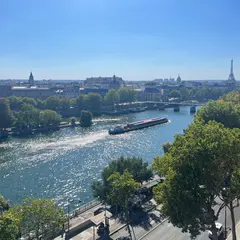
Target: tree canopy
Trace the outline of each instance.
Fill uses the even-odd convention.
[[[47,98],[46,101],[46,108],[51,110],[55,110],[60,107],[61,103],[61,100],[57,97],[55,96],[51,96]]]
[[[179,90],[173,90],[169,93],[169,97],[174,98],[181,98],[181,94]]]
[[[0,129],[2,129],[10,127],[12,123],[13,118],[12,113],[9,107],[9,104],[7,100],[3,98],[0,98]]]
[[[110,190],[109,185],[108,179],[113,173],[118,172],[119,174],[123,174],[126,169],[130,173],[131,173],[135,181],[140,182],[147,181],[151,179],[153,175],[152,171],[149,167],[148,169],[148,164],[144,162],[141,158],[131,157],[126,158],[122,157],[119,158],[109,163],[109,165],[103,169],[101,176],[102,178],[102,182],[96,181],[92,183],[93,195],[96,197],[100,197],[101,200],[107,200],[106,196],[108,195]]]
[[[233,169],[239,169],[240,130],[225,128],[222,124],[211,121],[207,124],[203,125],[199,123],[192,124],[182,135],[177,135],[168,152],[162,157],[155,158],[152,166],[155,171],[162,174],[166,177],[166,181],[154,189],[154,196],[157,202],[163,204],[162,211],[164,215],[168,216],[173,225],[182,228],[183,231],[189,231],[192,237],[196,237],[200,231],[211,228],[216,238],[216,230],[215,221],[218,217],[220,211],[224,205],[223,203],[217,211],[213,209],[219,204],[215,201],[217,196],[222,196],[222,192],[224,187],[224,181],[230,174],[233,175]]]
[[[102,99],[100,95],[96,93],[91,93],[91,92],[87,94],[84,100],[84,104],[88,110],[89,109],[92,112],[99,112],[101,107],[101,103]]]
[[[136,99],[136,92],[134,90],[126,88],[120,88],[118,91],[120,99],[120,101],[121,103],[126,102],[134,102]]]
[[[110,199],[111,203],[122,207],[125,211],[128,210],[129,203],[130,197],[134,195],[138,189],[140,185],[139,183],[135,181],[133,177],[128,171],[129,170],[125,170],[122,175],[118,172],[113,173],[107,180],[109,182],[110,188],[109,194],[106,196]]]
[[[104,102],[108,105],[111,105],[119,103],[120,99],[118,92],[114,89],[110,89],[107,93],[104,98]]]
[[[221,123],[226,127],[233,128],[238,127],[236,128],[240,128],[240,107],[232,102],[216,101],[212,102],[210,102],[205,106],[198,110],[195,118],[195,121],[202,121],[203,123],[207,123],[212,120],[214,120],[217,122]]]
[[[80,122],[81,126],[86,127],[88,127],[92,125],[92,113],[88,111],[83,111],[85,110],[81,111]]]
[[[24,103],[21,108],[21,109],[17,114],[17,116],[15,125],[18,126],[29,126],[34,127],[39,125],[39,110],[34,107],[33,105]]]
[[[39,119],[41,125],[44,126],[48,126],[52,125],[56,126],[60,124],[61,118],[61,116],[56,112],[52,110],[44,110],[40,112]]]

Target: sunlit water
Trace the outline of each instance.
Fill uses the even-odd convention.
[[[176,133],[180,133],[192,122],[193,118],[189,111],[189,107],[181,107],[180,112],[173,112],[173,109],[168,109],[164,111],[150,111],[116,117],[103,117],[94,120],[94,125],[89,128],[68,128],[49,134],[43,134],[27,138],[10,138],[7,142],[0,144],[0,186],[0,194],[3,194],[7,199],[11,199],[13,203],[18,203],[27,197],[39,198],[37,197],[53,198],[58,200],[60,204],[65,204],[67,197],[80,199],[85,203],[92,199],[91,186],[92,181],[100,178],[101,171],[111,160],[120,156],[138,156],[151,163],[155,156],[164,154],[161,147],[164,142],[172,141]],[[169,117],[170,123],[156,126],[120,135],[110,136],[107,131],[110,128],[119,124],[155,117],[162,117]]]

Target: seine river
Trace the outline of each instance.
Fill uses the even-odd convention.
[[[34,136],[26,139],[10,138],[8,142],[0,144],[0,162],[4,162],[0,165],[0,192],[6,199],[10,199],[14,203],[21,203],[25,197],[39,198],[40,197],[57,199],[60,205],[66,204],[67,198],[81,199],[82,203],[86,203],[92,199],[91,186],[92,181],[100,178],[101,170],[112,160],[120,156],[136,156],[141,157],[150,164],[155,156],[164,154],[161,147],[163,143],[173,140],[175,134],[180,133],[193,121],[193,117],[190,113],[189,107],[181,107],[180,112],[174,112],[172,108],[164,111],[149,111],[121,116],[115,117],[102,117],[94,120],[94,125],[89,128],[71,128],[63,129],[58,132],[47,134]],[[152,127],[120,135],[109,136],[107,130],[111,127],[124,123],[155,117],[162,117],[169,117],[170,123]]]

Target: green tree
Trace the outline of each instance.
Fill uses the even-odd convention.
[[[189,99],[189,90],[186,88],[181,88],[180,91],[181,97],[183,101],[185,101]]]
[[[3,196],[0,195],[0,216],[2,212],[5,211],[9,210],[10,207],[9,202],[10,201],[5,200]]]
[[[22,99],[21,97],[11,96],[7,98],[9,99],[8,100],[10,105],[10,109],[13,110],[20,110],[21,107],[23,103],[22,104]]]
[[[20,111],[18,112],[15,125],[18,126],[22,126],[35,127],[39,125],[39,110],[34,107],[33,105],[29,104],[23,104]]]
[[[81,126],[86,127],[88,127],[92,125],[92,113],[88,111],[83,111],[85,110],[81,111],[80,121],[81,125]]]
[[[76,106],[77,106],[79,110],[86,110],[86,103],[85,105],[87,96],[86,95],[82,95],[82,94],[77,98],[76,99]]]
[[[239,104],[240,102],[240,90],[238,90],[240,89],[236,90],[230,93],[224,95],[220,98],[226,102],[232,102],[236,104]]]
[[[36,103],[37,101],[37,108],[42,110],[45,109],[46,102],[44,101],[45,100],[37,99]]]
[[[95,197],[100,197],[101,200],[106,201],[107,201],[107,194],[108,196],[110,190],[109,185],[108,179],[113,173],[117,172],[121,174],[123,174],[125,170],[127,170],[132,174],[135,181],[142,183],[142,182],[150,180],[152,178],[153,174],[152,169],[148,168],[148,164],[145,162],[143,162],[143,159],[135,157],[129,157],[127,158],[121,157],[111,162],[110,162],[108,166],[104,168],[102,174],[101,173],[102,180],[101,182],[97,181],[94,181],[92,185],[93,195]]]
[[[217,122],[222,123],[225,127],[234,128],[240,128],[240,107],[231,102],[217,101],[213,101],[215,102],[210,102],[205,106],[200,109],[197,113],[195,117],[195,121],[200,121],[204,123],[204,124],[210,122],[208,121],[214,120]]]
[[[101,98],[100,94],[94,93],[90,93],[92,92],[88,93],[86,97],[85,98],[85,104],[86,108],[92,112],[98,112],[100,111],[102,98]]]
[[[145,86],[149,87],[150,85],[150,87],[158,85],[157,84],[157,83],[153,81],[149,81],[151,82],[147,82],[146,81]]]
[[[61,102],[59,98],[55,96],[51,96],[47,98],[46,103],[46,108],[51,110],[55,110],[60,107]]]
[[[0,130],[3,129],[10,127],[12,123],[13,118],[12,113],[9,107],[9,103],[8,103],[7,99],[3,98],[0,98]]]
[[[168,143],[164,143],[162,147],[164,152],[165,153],[166,153],[170,150],[171,144],[172,143],[166,142]]]
[[[118,91],[120,99],[120,101],[121,103],[126,102],[134,102],[136,99],[136,92],[134,90],[126,88],[120,88]]]
[[[56,112],[52,110],[43,110],[45,111],[41,111],[40,114],[39,119],[40,117],[40,124],[43,126],[50,126],[50,125],[54,126],[58,126],[60,124],[61,120],[61,116]]]
[[[120,99],[121,104],[122,103],[125,102],[129,102],[129,92],[127,88],[120,88],[118,91]]]
[[[126,169],[122,175],[118,172],[113,173],[108,179],[108,181],[110,185],[110,191],[108,197],[112,203],[116,205],[121,207],[124,211],[126,219],[128,230],[131,237],[131,233],[129,223],[129,201],[132,196],[136,193],[140,185],[139,183],[135,181],[133,177]]]
[[[217,239],[217,235],[215,222],[218,218],[220,212],[227,203],[223,203],[216,212],[215,209],[218,205],[216,201],[216,197],[221,197],[224,186],[224,181],[228,176],[233,174],[232,169],[240,170],[239,164],[240,134],[240,129],[231,129],[225,128],[222,124],[211,121],[205,125],[197,123],[193,124],[186,130],[183,135],[177,135],[169,151],[162,157],[155,158],[153,164],[153,168],[157,173],[161,173],[166,177],[166,181],[154,189],[154,197],[158,203],[163,204],[162,211],[164,215],[168,216],[173,225],[182,228],[182,231],[189,231],[192,237],[196,237],[202,230],[211,229],[214,235],[214,239]]]
[[[3,212],[0,218],[0,235],[1,239],[7,240],[11,240],[18,239],[20,236],[20,219],[16,217],[15,216],[11,210]]]
[[[174,98],[181,98],[181,94],[179,90],[173,90],[169,93],[169,97]]]
[[[25,104],[29,104],[35,107],[37,106],[37,103],[33,98],[25,97],[22,99],[22,103]]]
[[[65,110],[70,108],[70,99],[69,99],[65,97],[64,97],[60,99],[60,106],[62,109],[66,109]]]
[[[104,100],[107,105],[111,105],[119,103],[120,99],[118,92],[114,89],[110,89],[107,93],[104,98]]]
[[[20,217],[20,223],[21,235],[28,235],[33,231],[36,239],[40,239],[41,234],[43,239],[51,239],[53,233],[55,233],[57,229],[59,229],[65,221],[64,214],[63,210],[58,207],[53,200],[45,199],[25,199],[23,205],[14,207],[13,210],[16,216]]]

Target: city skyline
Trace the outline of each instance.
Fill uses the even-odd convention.
[[[111,76],[115,74],[127,80],[152,80],[158,78],[176,78],[179,73],[183,80],[227,80],[230,70],[230,60],[234,58],[234,75],[238,81],[240,74],[240,51],[237,44],[240,39],[240,33],[236,31],[240,22],[237,11],[240,7],[240,3],[236,0],[230,1],[218,0],[195,2],[188,0],[179,1],[175,0],[156,0],[148,1],[144,0],[118,1],[105,0],[71,1],[47,1],[35,2],[28,0],[23,1],[11,0],[2,2],[3,13],[0,17],[1,36],[0,41],[1,50],[0,65],[0,79],[26,79],[31,70],[34,75],[35,79],[70,79],[83,80],[91,76]]]

